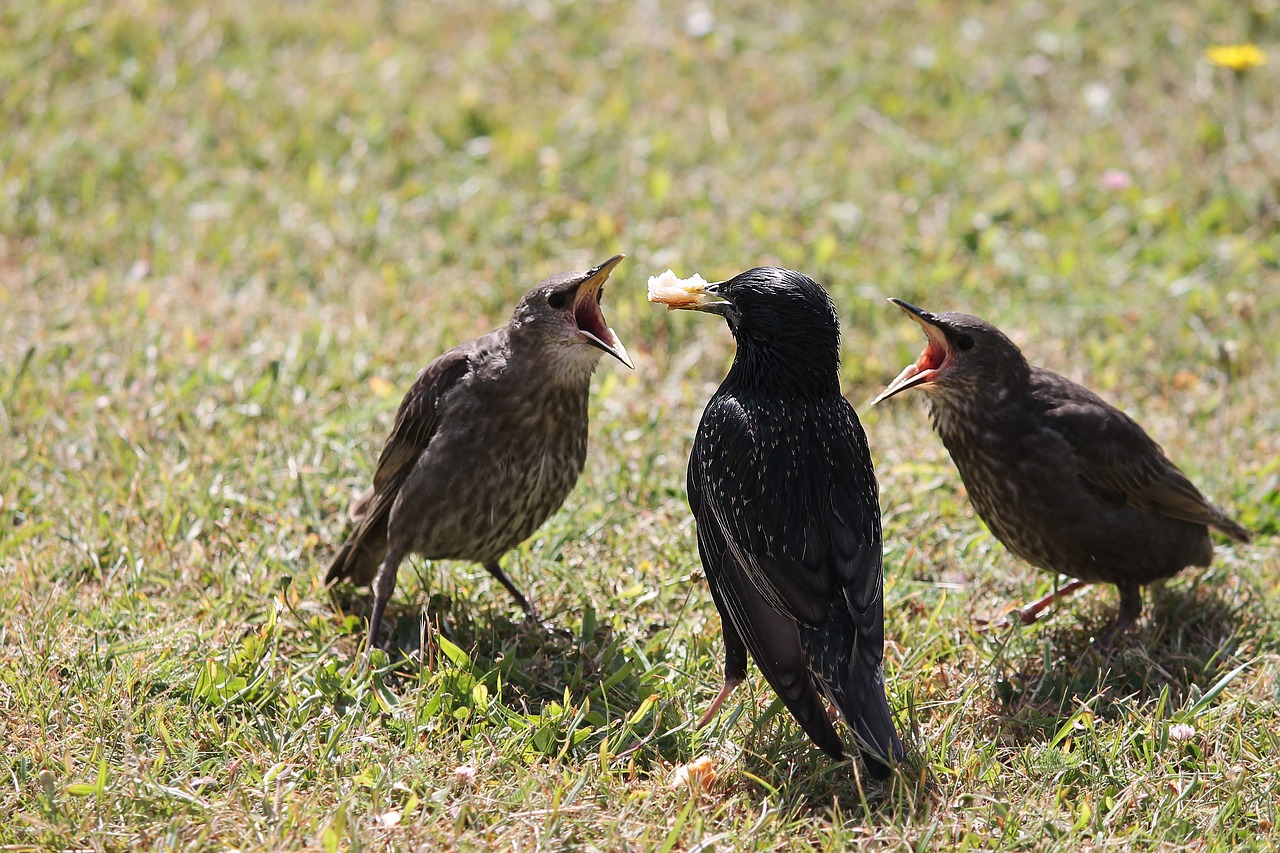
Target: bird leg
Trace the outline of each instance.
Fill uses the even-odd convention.
[[[1016,610],[1018,621],[1023,625],[1029,625],[1035,622],[1043,611],[1056,601],[1067,596],[1088,585],[1086,581],[1074,580],[1066,585]],[[977,619],[978,631],[985,631],[990,627],[1002,629],[1010,627],[1014,622],[1009,615],[1005,614],[992,622],[986,619]]]
[[[501,567],[498,561],[494,560],[484,563],[484,568],[508,590],[525,613],[527,618],[540,626],[549,633],[557,634],[563,632],[551,623],[542,619],[536,609],[514,583]]]
[[[1134,623],[1142,611],[1142,599],[1140,587],[1136,586],[1119,586],[1120,596],[1120,607],[1115,621],[1099,635],[1094,646],[1101,649],[1109,648],[1115,639],[1127,631]]]
[[[707,710],[700,719],[697,725],[697,729],[702,729],[713,720],[720,710],[722,705],[742,682],[741,678],[726,677],[725,681],[721,689]]]
[[[400,549],[391,549],[385,555],[373,584],[374,599],[372,612],[370,618],[365,657],[365,665],[369,663],[377,638],[378,632],[386,606],[394,590],[399,565],[404,557],[404,551]]]
[[[714,601],[721,614],[725,655],[723,686],[707,710],[699,720],[697,728],[702,729],[714,719],[723,704],[740,684],[745,680],[747,672],[748,652],[745,644],[726,611],[723,594],[713,582],[710,587]]]
[[[1023,625],[1029,625],[1034,623],[1043,611],[1058,600],[1066,597],[1087,586],[1088,582],[1080,580],[1074,580],[1064,586],[1056,589],[1052,592],[1020,608],[1016,612],[1019,619]]]

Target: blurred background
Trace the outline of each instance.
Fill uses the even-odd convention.
[[[1275,2],[661,2],[109,2],[9,0],[0,7],[0,458],[0,638],[13,680],[5,699],[13,786],[0,801],[34,821],[5,831],[11,843],[74,843],[85,824],[40,800],[44,771],[71,785],[107,753],[118,793],[206,778],[226,797],[98,818],[128,832],[155,820],[226,843],[319,836],[350,774],[310,767],[290,818],[242,814],[222,743],[244,737],[239,759],[265,767],[302,758],[263,732],[311,726],[312,713],[279,698],[309,678],[321,705],[372,695],[368,682],[314,681],[325,660],[356,654],[364,599],[333,605],[318,583],[414,372],[442,350],[505,322],[518,296],[541,277],[628,253],[605,294],[605,314],[637,362],[634,374],[610,362],[598,369],[588,469],[568,505],[508,563],[545,612],[596,651],[586,668],[537,650],[479,567],[445,566],[406,572],[393,609],[438,612],[482,672],[500,671],[532,714],[569,685],[627,712],[660,694],[673,728],[713,693],[721,671],[718,623],[700,577],[684,493],[684,466],[697,418],[733,356],[727,328],[646,304],[645,279],[668,268],[717,280],[761,263],[796,267],[828,285],[843,316],[843,386],[869,430],[885,510],[890,692],[931,761],[995,748],[1047,743],[1084,696],[1103,695],[1114,721],[1199,697],[1239,662],[1259,661],[1257,740],[1276,720],[1277,511],[1280,507],[1280,9]],[[1010,556],[979,524],[918,398],[866,404],[924,346],[921,334],[884,297],[978,314],[1000,325],[1035,362],[1083,382],[1135,416],[1207,493],[1260,535],[1253,549],[1222,549],[1215,567],[1173,581],[1117,679],[1064,672],[1115,607],[1111,590],[1096,590],[1060,609],[1052,628],[998,641],[972,633],[972,619],[1032,598],[1054,582]],[[496,817],[555,788],[538,771],[533,789],[494,795],[492,835],[410,833],[419,844],[521,838],[530,824]],[[683,846],[731,829],[760,810],[749,790],[725,815],[676,827]],[[422,780],[449,774],[406,738],[368,761],[404,760]],[[805,837],[808,805],[792,803],[761,844]],[[934,802],[990,791],[991,780],[970,766]],[[121,755],[184,754],[172,779]],[[691,757],[687,732],[647,756],[656,766]],[[649,828],[625,841],[584,817],[593,844],[646,845]],[[940,837],[961,838],[988,814],[951,815]],[[430,745],[439,758],[478,735],[465,726]],[[1019,769],[1008,785],[1032,801],[1043,774]],[[236,711],[236,677],[262,693],[253,713]],[[909,808],[880,826],[890,837],[914,839]],[[818,765],[785,721],[774,720],[811,769]],[[430,671],[399,695],[439,688]],[[240,828],[208,828],[219,813]]]

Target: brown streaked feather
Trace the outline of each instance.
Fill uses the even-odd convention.
[[[1082,479],[1094,489],[1115,496],[1137,509],[1179,520],[1211,527],[1240,542],[1249,542],[1249,532],[1211,504],[1136,421],[1084,388],[1048,371],[1033,367],[1033,382],[1041,387],[1052,386],[1058,398],[1046,414],[1047,422],[1068,441],[1076,455]],[[1069,395],[1061,393],[1065,386],[1071,386]]]
[[[436,432],[440,399],[465,377],[469,369],[473,345],[469,343],[454,348],[437,357],[422,370],[400,405],[392,431],[383,447],[373,479],[373,487],[356,501],[350,512],[357,525],[328,569],[326,583],[347,579],[366,584],[372,581],[385,550],[386,524],[401,486]]]
[[[469,343],[454,348],[437,357],[422,370],[401,404],[392,430],[382,450],[373,480],[374,492],[385,492],[392,483],[398,485],[430,441],[438,425],[438,405],[441,398],[460,381],[470,368],[470,358],[473,345]]]

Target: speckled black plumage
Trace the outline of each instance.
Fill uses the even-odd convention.
[[[976,317],[952,312],[935,315],[904,302],[892,300],[924,329],[930,341],[918,361],[905,370],[876,402],[910,387],[920,387],[926,392],[935,429],[954,460],[976,512],[1001,542],[1032,565],[1084,581],[1116,584],[1121,600],[1118,618],[1103,640],[1128,627],[1142,610],[1140,586],[1173,575],[1189,565],[1206,566],[1212,559],[1211,527],[1242,543],[1249,540],[1248,532],[1207,500],[1135,421],[1087,389],[1051,371],[1028,364],[1018,347],[994,326]],[[1050,597],[1022,610],[1023,622],[1031,622]]]
[[[748,652],[809,737],[828,754],[841,759],[846,753],[825,706],[832,702],[852,728],[869,767],[877,776],[888,773],[887,764],[904,756],[886,698],[882,667],[883,635],[882,543],[876,480],[863,429],[838,387],[839,331],[835,309],[823,287],[800,273],[776,268],[756,268],[700,292],[698,304],[677,306],[724,314],[738,344],[733,366],[702,414],[687,472],[688,500],[696,520],[699,550],[711,592],[722,619],[725,648],[725,687],[702,721],[704,725],[745,675]]]
[[[544,280],[523,296],[506,326],[443,353],[424,368],[403,401],[383,449],[370,488],[353,507],[356,526],[328,569],[326,582],[346,580],[375,586],[368,645],[371,650],[402,559],[414,552],[430,559],[455,559],[479,562],[507,588],[528,616],[537,620],[536,610],[498,564],[501,557],[534,532],[563,502],[581,474],[586,454],[590,378],[603,350],[630,366],[630,359],[599,311],[599,294],[610,272],[622,258],[620,254],[590,271],[560,274]]]

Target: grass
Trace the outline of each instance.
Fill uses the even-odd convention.
[[[0,488],[0,843],[7,849],[131,848],[740,849],[1237,849],[1276,845],[1280,748],[1280,488],[1279,21],[1268,3],[776,4],[621,4],[40,2],[11,0],[0,13]],[[727,329],[645,305],[644,278],[667,267],[721,278],[761,262],[798,267],[829,285],[845,320],[844,389],[863,415],[878,466],[886,528],[887,678],[912,757],[882,786],[818,755],[754,677],[706,732],[690,726],[720,683],[719,623],[699,572],[682,473],[699,412],[732,357]],[[411,565],[391,606],[399,643],[426,664],[357,672],[367,595],[320,586],[350,499],[366,482],[402,389],[435,353],[502,323],[518,294],[544,274],[588,265],[627,251],[605,305],[638,370],[603,363],[595,384],[588,470],[563,510],[508,560],[509,569],[569,636],[549,641],[526,630],[504,592],[475,565]],[[1185,573],[1150,594],[1147,616],[1109,658],[1087,640],[1114,612],[1114,590],[1088,590],[1033,629],[980,634],[975,623],[1054,584],[1007,553],[978,523],[918,400],[866,403],[922,346],[919,334],[883,297],[982,314],[1008,330],[1034,360],[1086,382],[1139,418],[1201,487],[1258,533],[1251,547],[1221,546],[1213,568]],[[1205,45],[1253,40],[1273,59],[1240,79],[1202,59]],[[705,791],[670,785],[672,768],[705,755],[718,771]]]

